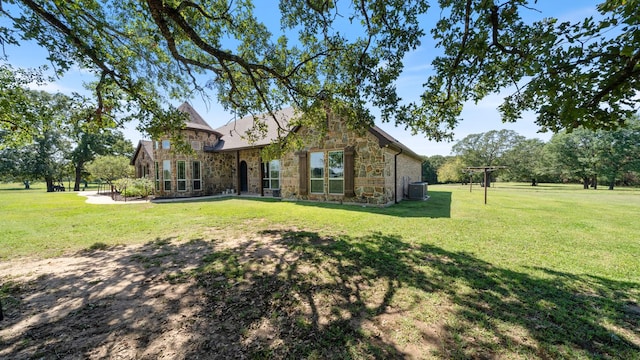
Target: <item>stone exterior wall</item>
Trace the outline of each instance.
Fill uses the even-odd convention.
[[[260,149],[239,150],[239,158],[238,165],[245,161],[247,165],[247,193],[254,194],[261,194],[261,184],[262,180],[261,175],[261,162]],[[239,179],[240,173],[239,167],[234,173],[235,177],[235,184],[239,184],[234,188],[239,189],[240,183]]]
[[[235,153],[207,153],[206,162],[203,171],[203,175],[205,183],[205,187],[207,195],[213,195],[227,193],[236,189],[234,172],[236,161]]]
[[[211,162],[210,154],[204,153],[204,146],[214,146],[218,140],[216,136],[207,132],[191,130],[184,130],[183,135],[188,143],[192,144],[194,150],[194,154],[181,154],[174,151],[172,143],[169,149],[162,149],[162,140],[168,140],[168,136],[154,141],[154,156],[159,168],[159,174],[160,190],[156,192],[158,196],[165,197],[185,197],[200,196],[210,194],[210,187],[208,183],[211,179],[207,177],[207,171],[211,169],[207,164]],[[186,190],[177,191],[177,161],[186,161]],[[193,190],[193,176],[192,161],[201,161],[201,177],[202,183],[201,190]],[[171,164],[171,189],[164,189],[163,164],[164,160],[170,160]],[[154,165],[151,165],[151,178],[155,178],[155,170]]]
[[[283,156],[281,160],[281,193],[283,198],[288,199],[325,201],[340,201],[375,204],[380,205],[389,203],[392,199],[392,194],[387,188],[385,174],[389,172],[385,160],[385,149],[381,148],[377,138],[367,131],[359,132],[349,130],[344,122],[330,119],[327,132],[324,137],[320,132],[305,128],[299,130],[298,135],[305,139],[307,146],[302,151],[309,153],[319,151],[343,150],[348,147],[354,147],[354,197],[339,195],[328,194],[325,180],[325,194],[313,194],[309,191],[307,195],[300,195],[299,156],[295,153],[290,153]]]
[[[297,133],[303,140],[306,146],[298,152],[288,152],[281,157],[280,188],[280,196],[285,199],[345,202],[379,205],[387,205],[403,199],[408,190],[408,183],[421,180],[421,162],[394,149],[380,146],[380,140],[369,131],[350,131],[344,122],[332,118],[328,121],[326,133],[308,128],[301,128]],[[158,147],[154,146],[154,155],[159,167],[159,179],[160,189],[157,194],[163,197],[185,197],[231,193],[238,193],[241,189],[241,163],[245,161],[247,168],[247,189],[243,193],[270,196],[278,195],[262,188],[262,160],[259,148],[219,152],[205,152],[204,147],[214,147],[219,139],[214,135],[204,131],[184,130],[185,140],[194,144],[194,154],[178,154],[169,149],[162,149],[162,139],[157,140]],[[352,180],[353,188],[348,188],[348,181],[345,176],[345,192],[341,194],[329,194],[326,174],[328,170],[325,165],[324,193],[311,193],[309,182],[309,154],[313,152],[325,152],[325,163],[329,151],[345,151],[345,167],[347,167],[347,152],[353,166]],[[186,191],[177,191],[177,161],[186,161]],[[193,191],[192,163],[195,159],[201,162],[202,190]],[[164,191],[163,160],[171,160],[171,189]],[[306,193],[301,193],[300,154],[304,155],[306,173],[301,176],[306,183]],[[155,178],[154,163],[149,163],[150,178]]]
[[[145,177],[153,180],[155,176],[154,171],[154,163],[149,153],[148,155],[145,150],[141,148],[140,154],[135,160],[134,166],[135,170],[135,174],[136,178],[141,178]]]

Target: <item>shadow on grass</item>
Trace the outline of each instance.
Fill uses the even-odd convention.
[[[367,205],[342,204],[305,201],[301,201],[295,202],[296,205],[330,209],[337,209],[379,214],[401,217],[438,218],[451,218],[451,209],[452,193],[449,191],[429,191],[429,200],[405,200],[387,207],[380,207]]]
[[[99,245],[89,256],[79,256],[78,272],[46,275],[33,281],[9,287],[11,298],[19,299],[7,305],[8,333],[0,333],[0,357],[23,358],[41,357],[152,358],[160,355],[177,358],[217,357],[222,358],[402,358],[415,357],[470,358],[635,358],[640,351],[640,315],[628,308],[638,297],[638,283],[614,281],[593,276],[566,274],[547,269],[531,269],[541,277],[497,267],[466,253],[452,252],[432,245],[408,244],[396,235],[376,233],[361,237],[323,237],[313,232],[271,229],[235,242],[195,239],[188,243],[173,244],[171,239],[158,239],[132,252],[117,248],[102,252]],[[22,323],[26,330],[16,335],[14,326]]]
[[[430,198],[424,201],[406,200],[388,207],[381,207],[369,205],[343,204],[332,202],[306,201],[292,201],[295,205],[320,208],[325,209],[337,209],[387,215],[401,217],[444,218],[449,218],[451,215],[451,209],[452,193],[449,191],[429,191]],[[268,203],[282,202],[279,198],[243,196],[221,196],[219,197],[197,197],[181,199],[161,199],[161,201],[153,201],[154,204],[163,205],[179,203],[204,202],[220,202],[232,200],[241,200]]]

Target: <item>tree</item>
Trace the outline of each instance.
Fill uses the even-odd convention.
[[[435,184],[439,182],[438,175],[437,177],[437,172],[441,166],[445,163],[446,157],[439,155],[435,155],[428,157],[424,157],[422,167],[422,180],[427,182],[431,184]]]
[[[525,138],[515,132],[516,131],[503,129],[498,131],[492,130],[485,133],[475,134],[471,134],[456,143],[452,148],[452,152],[461,157],[468,166],[490,166],[501,165],[502,156],[514,146],[519,141]],[[485,185],[490,186],[491,180],[491,176],[489,176]]]
[[[74,133],[72,134],[76,145],[70,154],[70,158],[74,166],[75,180],[74,187],[74,191],[79,191],[80,184],[85,173],[85,164],[95,159],[96,156],[105,155],[109,155],[122,156],[130,158],[134,149],[130,141],[124,138],[122,132],[112,129],[98,129],[91,131],[85,131],[76,128]]]
[[[130,160],[128,157],[107,155],[108,156],[102,156],[96,157],[96,159],[86,165],[87,171],[95,178],[101,179],[112,186],[114,181],[122,178],[134,176],[134,168],[129,164]]]
[[[25,180],[44,179],[47,185],[47,192],[54,191],[54,183],[62,178],[69,144],[59,126],[64,122],[68,114],[69,98],[60,94],[51,95],[45,92],[15,88],[22,101],[13,105],[13,109],[19,109],[11,113],[11,121],[4,124],[15,123],[17,127],[15,133],[9,132],[4,132],[1,138],[0,147],[4,148],[3,154],[11,154],[13,165],[12,173],[15,177],[19,177]],[[16,98],[11,95],[3,92],[0,102],[9,101]]]
[[[522,13],[533,11],[527,0],[450,1],[439,0],[441,18],[430,29],[443,53],[432,62],[435,74],[426,78],[426,88],[420,102],[404,104],[395,90],[405,53],[418,47],[427,27],[419,22],[429,7],[427,0],[385,1],[372,0],[352,1],[280,0],[280,34],[258,19],[258,15],[273,19],[273,12],[257,12],[250,0],[204,2],[200,1],[126,0],[82,0],[72,1],[5,0],[1,13],[10,20],[14,28],[0,27],[0,42],[16,44],[30,38],[47,47],[51,60],[61,72],[75,65],[96,72],[98,100],[103,89],[116,86],[125,91],[143,127],[153,136],[177,129],[184,120],[174,108],[166,108],[164,94],[175,99],[189,98],[195,91],[207,97],[206,89],[215,89],[219,103],[239,116],[279,110],[292,104],[303,112],[307,125],[321,126],[329,110],[345,118],[353,128],[372,124],[372,116],[367,104],[379,108],[384,119],[426,134],[429,139],[450,139],[464,104],[511,87],[516,89],[500,107],[504,120],[513,121],[530,109],[539,113],[537,123],[545,130],[582,127],[610,129],[622,123],[622,118],[639,109],[635,99],[640,83],[640,36],[638,26],[638,0],[606,0],[599,8],[603,19],[587,18],[574,24],[549,18],[525,24]],[[96,115],[106,108],[99,101]]]
[[[542,162],[544,157],[543,153],[545,142],[539,139],[525,139],[523,138],[516,141],[511,148],[504,153],[502,164],[508,168],[505,171],[507,179],[514,181],[531,181],[531,186],[536,186],[539,180],[540,176],[544,175],[544,168]]]
[[[32,83],[41,84],[44,80],[41,74],[42,69],[33,69],[29,70],[21,69],[15,69],[11,66],[7,64],[0,64],[0,134],[0,148],[15,147],[31,143],[34,135],[37,135],[37,129],[41,129],[43,124],[41,111],[43,108],[40,104],[31,102],[40,100],[32,91],[27,88],[27,85]],[[54,117],[48,119],[48,126],[55,126],[54,122],[62,121],[62,118]]]
[[[598,164],[600,160],[597,147],[597,139],[594,132],[586,129],[579,129],[569,133],[564,131],[554,135],[545,147],[545,152],[549,158],[552,172],[569,179],[578,179],[582,180],[584,189],[588,189],[593,180],[597,176]]]
[[[433,61],[435,74],[427,79],[425,91],[420,104],[408,107],[413,118],[412,125],[422,127],[437,137],[451,137],[451,131],[457,123],[465,102],[477,102],[490,94],[505,90],[511,92],[499,107],[503,121],[516,121],[526,110],[533,110],[538,114],[536,122],[542,129],[557,132],[563,129],[575,129],[581,126],[590,129],[611,129],[623,124],[624,120],[639,110],[637,95],[640,88],[640,34],[638,9],[640,4],[637,0],[606,0],[598,7],[600,18],[587,17],[574,23],[564,22],[542,15],[540,20],[526,23],[522,14],[535,14],[535,5],[526,0],[494,1],[460,1],[440,0],[440,4],[446,14],[434,26],[432,34],[444,53]]]
[[[596,147],[599,154],[598,174],[605,177],[610,190],[613,190],[616,181],[621,179],[624,174],[630,172],[640,172],[640,121],[637,116],[629,121],[629,125],[625,128],[619,129],[612,131],[598,131],[595,135],[597,139]]]
[[[466,175],[463,171],[466,166],[461,157],[457,156],[455,157],[451,157],[438,169],[437,174],[439,181],[443,183],[458,182],[462,183],[466,182]]]
[[[393,112],[400,99],[396,94],[394,81],[400,74],[404,54],[417,47],[424,32],[419,26],[418,16],[426,11],[427,3],[423,0],[398,1],[386,6],[367,1],[350,7],[328,2],[292,0],[280,1],[282,34],[272,34],[265,24],[257,19],[253,3],[247,0],[209,2],[169,2],[158,0],[99,1],[95,0],[65,1],[8,0],[8,4],[17,4],[20,8],[4,9],[3,14],[12,20],[15,30],[1,29],[6,43],[17,43],[23,39],[35,39],[49,50],[51,60],[63,71],[76,64],[95,72],[99,79],[97,91],[114,84],[127,92],[136,106],[143,127],[155,136],[180,126],[184,119],[175,109],[166,109],[163,93],[173,98],[183,99],[192,95],[194,90],[206,96],[205,90],[215,88],[219,102],[239,116],[275,111],[285,106],[296,105],[311,122],[321,124],[329,108],[347,119],[353,127],[371,125],[373,118],[365,103],[371,102],[385,113]],[[363,24],[362,30],[345,33],[339,29],[346,24]]]

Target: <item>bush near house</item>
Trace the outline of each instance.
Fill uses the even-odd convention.
[[[129,197],[147,197],[154,193],[153,183],[150,179],[144,178],[122,178],[114,181],[114,185],[116,189],[122,196]]]

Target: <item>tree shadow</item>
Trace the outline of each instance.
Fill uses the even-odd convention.
[[[21,358],[81,357],[86,358],[154,358],[158,357],[189,358],[406,358],[434,357],[451,358],[599,358],[630,359],[640,354],[640,315],[637,311],[639,284],[537,268],[525,273],[501,268],[466,253],[449,251],[432,245],[407,243],[397,235],[374,233],[360,237],[326,237],[313,232],[274,228],[233,241],[195,239],[186,243],[173,243],[173,239],[157,239],[137,249],[97,247],[76,257],[75,272],[46,275],[14,285],[8,292],[16,300],[6,305],[8,318],[0,331],[0,357]],[[21,323],[26,330],[20,333],[11,332]]]
[[[626,309],[628,303],[638,298],[638,284],[614,281],[595,277],[556,273],[541,277],[499,268],[465,253],[452,252],[430,245],[410,245],[397,236],[375,233],[362,237],[321,237],[317,233],[291,230],[270,230],[261,232],[269,241],[251,241],[238,248],[212,254],[198,271],[198,280],[207,289],[218,326],[211,331],[233,339],[236,346],[220,345],[213,341],[207,342],[207,349],[223,356],[239,353],[268,358],[400,358],[430,356],[449,358],[537,357],[548,358],[632,358],[640,352],[639,315]]]
[[[428,200],[405,200],[387,207],[381,207],[365,204],[361,205],[349,203],[345,204],[326,202],[304,201],[298,201],[294,204],[301,206],[308,206],[326,209],[337,209],[386,215],[407,218],[413,217],[424,218],[451,218],[451,209],[452,193],[449,191],[430,191]]]

